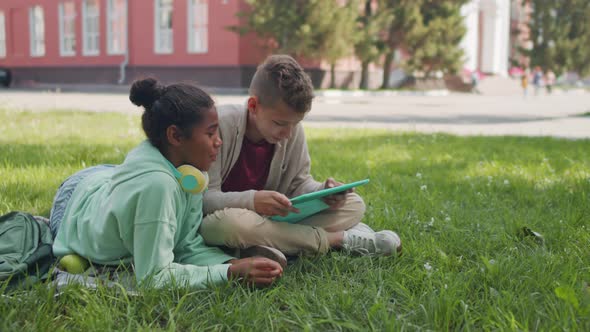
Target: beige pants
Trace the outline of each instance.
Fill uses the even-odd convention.
[[[232,248],[246,248],[256,245],[264,245],[276,248],[288,255],[297,255],[301,253],[308,255],[315,255],[319,253],[326,253],[330,248],[327,237],[327,232],[343,231],[352,227],[359,223],[365,213],[365,205],[361,197],[353,192],[346,196],[346,201],[343,207],[333,210],[325,210],[295,224],[291,224],[283,222],[276,222],[262,216],[251,210],[235,208],[228,208],[216,211],[204,218],[199,231],[208,245],[219,246],[226,246]]]

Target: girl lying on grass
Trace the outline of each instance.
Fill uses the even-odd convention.
[[[184,83],[163,86],[153,78],[134,81],[129,98],[136,106],[143,106],[142,127],[148,139],[132,150],[121,165],[101,165],[82,170],[67,179],[58,190],[51,210],[50,225],[54,238],[53,253],[58,257],[70,254],[78,254],[93,263],[104,265],[116,265],[132,262],[137,282],[148,281],[157,288],[172,283],[202,288],[208,285],[226,282],[230,279],[239,279],[260,286],[270,285],[283,274],[282,266],[270,259],[261,257],[235,259],[217,248],[207,246],[197,231],[202,221],[202,190],[206,187],[207,175],[200,172],[209,170],[222,143],[218,133],[218,115],[211,97],[196,86]]]

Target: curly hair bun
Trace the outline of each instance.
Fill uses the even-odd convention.
[[[163,93],[165,87],[161,84],[154,78],[147,78],[143,79],[137,80],[131,86],[129,98],[132,103],[138,106],[143,106],[147,109],[151,108],[155,101],[157,101]]]

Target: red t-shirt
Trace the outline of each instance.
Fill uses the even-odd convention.
[[[263,140],[259,143],[253,143],[244,137],[239,157],[229,174],[227,178],[221,187],[223,192],[238,192],[250,190],[263,190],[267,180],[274,151],[275,145]]]

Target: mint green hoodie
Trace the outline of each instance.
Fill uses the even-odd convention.
[[[137,281],[141,282],[149,276],[156,287],[161,287],[173,281],[193,287],[204,288],[210,283],[226,282],[229,264],[222,264],[233,258],[225,254],[218,248],[207,246],[198,231],[202,218],[202,194],[194,195],[183,192],[162,154],[145,140],[128,154],[123,164],[113,168],[92,174],[82,180],[75,189],[67,205],[62,223],[58,231],[53,247],[54,254],[59,257],[74,252],[97,264],[116,265],[122,262],[133,263]]]

